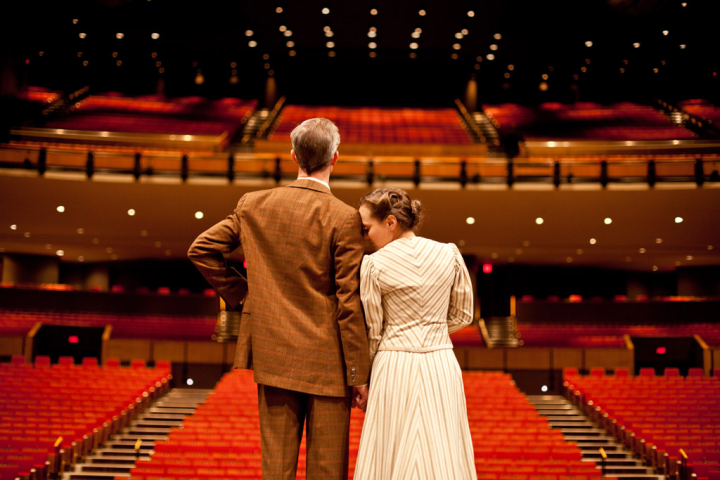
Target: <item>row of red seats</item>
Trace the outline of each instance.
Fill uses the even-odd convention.
[[[136,362],[135,368],[99,367],[96,359],[84,359],[81,366],[74,366],[71,357],[64,357],[61,364],[51,366],[49,356],[37,356],[35,365],[25,363],[25,357],[15,356],[10,364],[0,364],[0,478],[14,479],[22,475],[29,475],[34,468],[38,478],[47,478],[48,474],[60,472],[65,465],[70,465],[119,430],[154,398],[167,390],[170,373],[170,362],[159,362],[155,368],[143,368]]]
[[[583,377],[572,371],[564,372],[566,393],[583,407],[589,414],[627,446],[659,468],[671,473],[682,453],[686,454],[692,468],[700,478],[710,478],[710,472],[720,479],[720,413],[717,409],[717,399],[720,395],[720,380],[716,377],[702,377],[696,369],[686,378],[680,377],[676,369],[666,369],[665,376],[655,376],[654,369],[641,369],[639,377],[632,377],[624,375],[605,376],[597,372],[593,375]]]
[[[316,107],[291,105],[285,107],[282,112],[270,139],[275,140],[289,140],[289,134],[298,124],[309,118],[321,117],[330,119],[338,126],[343,142],[350,143],[368,142],[381,143],[391,142],[408,143],[472,143],[468,134],[463,128],[457,112],[452,109],[413,109],[357,107]]]
[[[40,322],[46,325],[57,325],[91,327],[103,327],[107,325],[113,325],[113,338],[134,338],[176,340],[185,340],[190,339],[207,340],[213,335],[216,324],[216,318],[207,316],[171,316],[149,315],[130,315],[64,312],[24,311],[0,310],[0,335],[13,336],[21,336],[26,335],[36,322]]]
[[[483,110],[500,130],[518,130],[527,139],[531,140],[563,138],[601,140],[653,140],[694,138],[695,134],[689,130],[672,124],[670,120],[661,112],[649,106],[627,103],[620,103],[612,105],[602,105],[591,103],[578,103],[570,105],[555,103],[546,103],[536,107],[532,107],[515,104],[484,105]]]
[[[706,120],[716,125],[720,125],[720,107],[717,106],[710,103],[705,100],[697,99],[680,102],[678,105],[683,111]]]

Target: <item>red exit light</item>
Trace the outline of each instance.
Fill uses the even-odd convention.
[[[656,354],[666,354],[666,347],[657,347],[656,350]]]
[[[482,269],[483,273],[484,273],[488,274],[492,272],[493,268],[491,264],[483,264]]]
[[[69,343],[75,344],[79,343],[79,338],[80,337],[72,335],[74,336],[70,336],[68,340]]]

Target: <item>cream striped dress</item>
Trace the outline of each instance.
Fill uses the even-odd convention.
[[[354,476],[354,480],[476,479],[473,447],[469,427],[461,371],[453,352],[449,334],[472,323],[472,288],[468,271],[456,246],[418,237],[396,239],[374,254],[364,257],[361,269],[361,297],[366,317],[372,365],[369,396]]]

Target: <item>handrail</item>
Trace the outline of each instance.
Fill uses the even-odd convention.
[[[482,132],[472,118],[469,113],[467,109],[460,99],[455,99],[455,103],[460,112],[463,117],[467,126],[476,134],[481,141],[481,143],[487,143],[487,140]]]
[[[480,318],[479,323],[479,328],[484,341],[488,349],[492,349],[493,347],[484,319]]]
[[[286,96],[282,96],[276,103],[274,107],[261,127],[257,132],[256,138],[263,138],[268,129],[272,127],[286,100]]]
[[[38,332],[42,326],[42,322],[36,322],[26,336],[25,340],[24,351],[24,355],[27,363],[32,363],[33,352],[34,346],[34,339]]]

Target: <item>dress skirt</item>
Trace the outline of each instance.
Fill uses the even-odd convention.
[[[355,480],[402,480],[419,479],[438,480],[443,479],[454,480],[477,479],[461,371],[452,349],[443,349],[427,353],[414,353],[398,351],[379,351],[374,359],[367,410],[363,426],[354,476]]]

